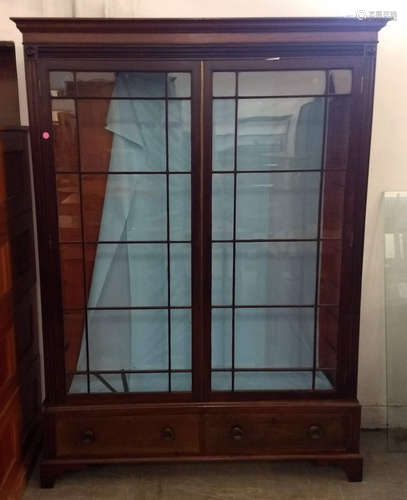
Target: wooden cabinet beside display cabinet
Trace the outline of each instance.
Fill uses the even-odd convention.
[[[359,452],[360,406],[356,397],[359,315],[364,224],[377,35],[387,19],[319,18],[210,19],[19,19],[14,20],[24,36],[37,205],[47,394],[44,413],[45,451],[41,467],[41,484],[49,488],[63,471],[97,463],[180,462],[243,460],[306,460],[342,466],[351,482],[362,480],[362,457]]]

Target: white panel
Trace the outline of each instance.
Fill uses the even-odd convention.
[[[140,0],[105,0],[105,13],[106,17],[138,17],[139,13],[139,8]]]
[[[40,17],[44,15],[43,11],[44,5],[43,7],[44,0],[1,0],[0,4],[1,6],[1,13],[0,24],[3,25],[4,21],[9,22],[8,17],[21,16],[29,17],[32,16],[36,16]]]
[[[105,8],[105,4],[104,0],[74,0],[74,17],[106,17]]]
[[[72,17],[74,14],[74,0],[65,0],[61,1],[53,0],[42,0],[43,6],[43,16],[52,17]]]
[[[407,192],[385,192],[384,197],[384,241],[385,247],[384,251],[386,330],[387,382],[388,427],[407,427],[407,421],[403,418],[407,413],[407,347],[405,326],[407,321],[407,260],[406,256],[407,226]]]

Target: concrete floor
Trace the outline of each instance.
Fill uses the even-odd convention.
[[[341,499],[366,500],[407,500],[407,453],[393,452],[386,452],[386,433],[378,431],[362,431],[361,447],[365,458],[364,481],[360,483],[348,483],[342,469],[331,467],[321,467],[306,463],[258,463],[221,464],[106,466],[91,467],[80,472],[66,473],[56,481],[55,489],[43,490],[39,488],[38,473],[33,474],[23,500],[95,500],[99,499],[122,500],[277,500],[312,499],[337,500]]]

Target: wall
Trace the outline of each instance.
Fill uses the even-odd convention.
[[[386,417],[385,338],[384,318],[383,239],[383,219],[381,207],[382,192],[386,190],[407,190],[407,172],[406,168],[407,144],[404,135],[404,121],[407,114],[407,100],[404,93],[407,74],[407,5],[404,0],[376,1],[359,0],[357,4],[349,0],[328,3],[322,0],[294,0],[290,1],[250,0],[160,0],[0,0],[0,40],[14,40],[17,45],[17,58],[22,124],[27,123],[27,110],[21,42],[21,36],[7,17],[14,16],[156,17],[217,17],[240,16],[340,16],[355,15],[357,10],[374,11],[397,11],[397,19],[380,32],[374,113],[366,228],[360,339],[359,398],[363,406],[363,425],[367,427],[384,426]]]

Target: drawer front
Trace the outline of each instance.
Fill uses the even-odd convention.
[[[71,417],[66,415],[57,417],[56,422],[56,450],[57,456],[107,457],[164,456],[182,454],[199,454],[199,415],[181,415],[105,416],[88,416],[84,415]]]
[[[351,434],[351,415],[322,415],[314,414],[279,415],[261,414],[253,415],[244,414],[231,414],[209,415],[205,416],[205,438],[206,454],[268,454],[290,452],[304,452],[343,451],[348,447]]]

